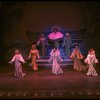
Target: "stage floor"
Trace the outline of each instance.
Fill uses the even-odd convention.
[[[31,70],[31,68],[27,66],[23,66],[23,69],[24,71],[27,75],[23,78],[18,79],[13,76],[14,66],[12,65],[2,65],[0,68],[0,98],[2,99],[7,98],[5,99],[14,98],[20,99],[22,98],[26,98],[24,99],[31,98],[43,99],[56,98],[60,98],[58,99],[65,98],[77,98],[81,99],[93,98],[100,98],[100,76],[95,77],[87,76],[86,75],[87,70],[85,71],[78,72],[74,70],[73,70],[72,66],[61,67],[63,68],[64,74],[60,75],[53,75],[51,72],[51,68],[43,67],[44,66],[39,67],[39,71],[35,72]],[[98,73],[100,74],[100,65],[97,65],[96,68]]]

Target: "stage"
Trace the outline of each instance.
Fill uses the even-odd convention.
[[[23,71],[27,74],[25,77],[21,78],[15,78],[13,74],[14,74],[14,66],[9,64],[5,64],[7,65],[2,65],[0,68],[0,98],[3,99],[10,99],[14,98],[20,99],[24,98],[25,99],[32,98],[43,99],[56,98],[60,99],[65,98],[76,98],[80,99],[95,98],[100,98],[100,76],[95,77],[87,76],[86,75],[87,70],[85,71],[78,72],[74,70],[73,71],[72,65],[69,65],[65,67],[62,67],[64,74],[58,75],[57,76],[52,74],[51,72],[51,68],[49,67],[39,66],[39,71],[34,72],[29,66],[25,65],[23,67]],[[100,69],[99,67],[100,65],[97,65],[96,68],[98,73],[100,74]]]

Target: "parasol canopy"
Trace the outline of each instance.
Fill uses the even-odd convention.
[[[52,40],[56,40],[62,38],[63,38],[63,34],[60,32],[53,32],[49,34],[48,37],[48,38]]]

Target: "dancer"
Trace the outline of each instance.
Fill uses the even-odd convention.
[[[41,47],[41,52],[43,57],[46,56],[47,51],[47,47],[48,43],[47,44],[46,38],[43,33],[42,35],[41,33],[41,36],[38,41],[37,44],[38,45]]]
[[[38,69],[38,67],[36,61],[37,57],[39,60],[40,56],[38,50],[37,50],[35,45],[32,45],[32,49],[31,49],[29,54],[28,59],[32,59],[32,63],[31,61],[32,65],[32,69],[35,71],[39,70]]]
[[[71,52],[72,41],[70,33],[67,32],[65,35],[64,40],[63,47],[65,47],[65,51],[67,56],[70,56]]]
[[[61,57],[60,56],[60,51],[56,48],[58,47],[54,47],[50,53],[50,59],[47,61],[52,62],[52,73],[56,75],[64,73],[63,72],[63,71],[60,67],[59,61],[60,62],[62,62],[63,61]]]
[[[19,78],[23,77],[27,74],[23,73],[22,69],[22,65],[21,67],[22,63],[26,63],[25,62],[19,50],[16,49],[15,52],[15,54],[12,59],[9,63],[11,63],[11,65],[14,61],[15,67],[15,71],[14,76],[18,78]]]
[[[85,66],[83,66],[80,60],[83,59],[83,56],[78,46],[79,45],[75,45],[75,48],[74,48],[72,53],[70,57],[73,61],[74,59],[74,63],[73,68],[78,71],[85,70],[86,69]]]
[[[92,76],[98,76],[98,74],[95,69],[94,66],[94,64],[98,63],[98,59],[96,57],[94,49],[90,49],[86,58],[84,61],[87,65],[88,63],[88,69],[87,76],[91,75]]]

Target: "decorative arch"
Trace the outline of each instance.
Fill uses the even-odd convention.
[[[58,25],[63,27],[66,30],[78,30],[83,28],[83,29],[88,27],[89,16],[87,10],[85,9],[87,9],[84,5],[84,1],[83,3],[77,2],[73,2],[75,1],[71,2],[67,1],[68,2],[60,2],[56,1],[58,2],[28,2],[25,10],[24,19],[24,23],[26,31],[46,31],[50,29],[48,28],[55,26],[53,25]],[[54,8],[55,5],[55,10]],[[45,9],[46,8],[48,9]]]

